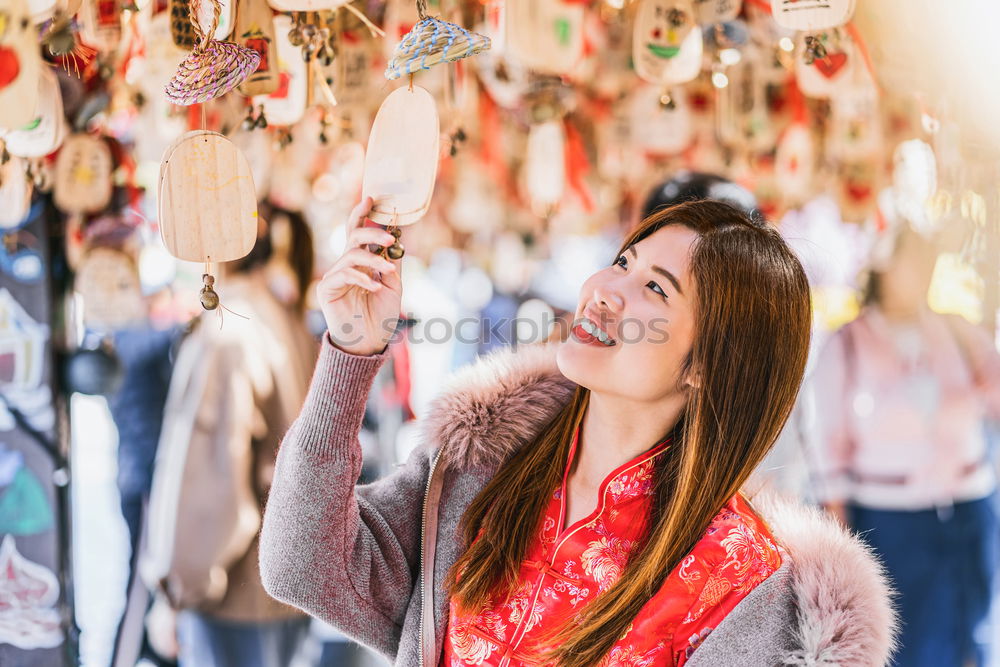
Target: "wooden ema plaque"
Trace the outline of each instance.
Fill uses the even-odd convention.
[[[671,0],[643,0],[639,5],[633,29],[633,60],[636,72],[641,78],[649,82],[667,86],[686,82],[697,77],[702,64],[703,40],[700,28],[695,25],[693,7],[689,1]]]
[[[413,86],[412,90],[404,86],[390,93],[380,107],[373,124],[367,149],[362,190],[362,197],[372,196],[374,205],[367,218],[383,226],[399,226],[411,224],[419,220],[428,210],[435,183],[439,156],[440,125],[436,104],[429,92],[418,86]]]
[[[101,138],[82,133],[77,133],[68,137],[58,155],[55,166],[54,198],[58,209],[68,213],[90,213],[98,211],[106,207],[110,201],[112,193],[112,157],[108,146]]]
[[[277,54],[275,50],[275,29],[272,12],[265,0],[243,0],[238,7],[238,13],[234,35],[235,42],[258,52],[261,57],[257,69],[238,87],[238,91],[245,96],[268,95],[276,91],[280,84]]]
[[[789,29],[807,32],[811,31],[831,28],[845,24],[853,15],[855,7],[855,0],[771,0],[772,17],[778,25]]]
[[[508,53],[525,66],[533,70],[555,74],[566,74],[575,67],[583,54],[583,28],[585,13],[584,5],[577,2],[565,2],[561,0],[507,0],[504,9],[505,40]]]
[[[256,240],[258,224],[254,184],[247,161],[231,142],[221,134],[205,131],[193,131],[185,134],[166,150],[161,162],[158,192],[158,214],[161,236],[169,252],[179,259],[196,262],[222,262],[238,259],[250,252]]]
[[[17,130],[33,120],[38,98],[38,81],[41,65],[38,42],[38,31],[30,19],[28,4],[23,0],[7,0],[0,13],[7,25],[0,35],[0,127]]]
[[[61,94],[56,76],[48,68],[43,68],[38,79],[38,100],[35,118],[22,128],[7,134],[3,137],[8,151],[14,155],[30,158],[44,157],[58,148],[66,136],[67,131]]]
[[[269,94],[253,96],[253,105],[263,105],[265,116],[269,125],[282,126],[294,125],[303,117],[307,104],[309,71],[302,57],[301,49],[291,44],[288,35],[294,24],[288,15],[280,15],[273,18],[274,39],[270,51],[270,65],[276,69],[279,83],[275,90]]]

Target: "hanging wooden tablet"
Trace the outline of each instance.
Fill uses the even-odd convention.
[[[0,166],[0,232],[7,231],[19,228],[25,221],[28,216],[31,205],[33,189],[32,181],[27,175],[27,164],[25,160],[16,156],[12,156]]]
[[[22,128],[7,134],[3,137],[8,152],[22,157],[33,158],[43,157],[54,151],[60,146],[66,135],[67,129],[59,85],[55,74],[43,67],[38,80],[38,104],[35,118]]]
[[[856,160],[883,153],[883,134],[877,93],[874,88],[865,86],[850,86],[830,100],[830,120],[826,129],[826,156],[838,160]]]
[[[301,119],[306,109],[308,72],[306,64],[299,49],[290,43],[288,35],[293,26],[291,18],[285,15],[274,16],[275,41],[272,45],[271,55],[277,58],[277,66],[279,74],[279,84],[276,90],[267,95],[260,95],[252,97],[254,106],[262,105],[267,122],[271,125],[285,126],[292,125]]]
[[[690,145],[694,138],[692,119],[686,92],[681,86],[664,93],[652,86],[641,86],[631,97],[628,103],[632,129],[632,141],[636,147],[650,155],[669,155],[679,153]]]
[[[161,236],[168,251],[177,258],[187,261],[207,263],[230,261],[245,256],[253,247],[257,233],[256,195],[249,167],[245,159],[232,143],[221,134],[205,131],[194,131],[187,133],[165,152],[160,171],[157,206]]]
[[[547,218],[556,208],[564,195],[566,180],[565,159],[566,138],[562,119],[532,126],[529,130],[525,159],[525,186],[534,211]]]
[[[782,203],[789,208],[804,203],[813,192],[813,185],[817,161],[817,151],[814,139],[808,125],[802,121],[790,125],[784,132],[777,145],[775,160],[775,178],[781,185],[781,193]]]
[[[561,0],[507,0],[504,10],[506,52],[525,66],[535,71],[555,74],[567,74],[577,65],[583,54],[583,43],[585,6],[578,2],[565,2]]]
[[[363,103],[370,98],[370,92],[373,80],[370,74],[376,57],[375,46],[365,30],[359,29],[345,29],[339,35],[337,56],[330,67],[324,68],[323,72],[332,82],[332,89],[339,106],[346,108]]]
[[[83,322],[88,328],[100,331],[111,331],[140,323],[144,319],[145,309],[138,270],[135,260],[126,252],[115,248],[98,246],[87,251],[77,267],[74,287],[83,299]]]
[[[122,12],[120,0],[84,0],[81,9],[80,17],[82,22],[81,31],[84,42],[88,45],[102,52],[113,51],[117,48],[122,36]]]
[[[98,211],[106,207],[110,201],[112,190],[112,157],[108,144],[98,137],[82,133],[76,133],[66,139],[57,157],[55,171],[54,196],[57,207],[67,213],[89,213]]]
[[[0,18],[5,24],[0,34],[0,127],[11,129],[21,128],[33,119],[38,99],[38,80],[41,64],[38,42],[38,30],[31,21],[26,0],[9,0],[0,11]]]
[[[795,59],[795,74],[799,89],[805,96],[819,98],[829,98],[837,95],[857,79],[856,70],[859,66],[856,48],[847,32],[841,29],[834,29],[811,35],[802,34],[798,38]]]
[[[374,205],[368,217],[376,223],[386,226],[399,226],[411,224],[421,219],[428,209],[433,192],[438,167],[440,126],[436,104],[432,96],[424,89],[418,86],[398,88],[387,96],[380,107],[373,124],[366,153],[362,197],[372,196]]]
[[[840,209],[842,219],[846,222],[863,223],[873,213],[876,203],[877,195],[883,184],[881,160],[877,158],[869,158],[861,161],[837,164],[835,195]]]
[[[279,77],[277,55],[274,51],[275,31],[272,12],[265,0],[245,0],[240,4],[234,37],[234,41],[259,53],[261,58],[256,68],[238,88],[239,92],[245,96],[266,95],[276,91],[279,85]]]
[[[831,28],[842,25],[849,21],[854,12],[856,0],[771,0],[772,15],[777,24],[786,28],[802,31],[813,31]]]
[[[701,25],[706,26],[731,21],[735,19],[739,16],[742,5],[742,0],[694,0],[694,6],[696,21]]]
[[[649,82],[667,86],[689,81],[697,76],[702,64],[703,41],[700,27],[695,24],[691,0],[642,0],[638,8],[633,31],[633,62],[638,75]]]
[[[219,41],[213,38],[222,12],[221,0],[191,0],[190,17],[198,41],[190,53],[180,65],[165,89],[166,96],[172,103],[184,106],[201,103],[226,94],[246,79],[248,75],[256,69],[260,56],[256,51],[231,42]]]

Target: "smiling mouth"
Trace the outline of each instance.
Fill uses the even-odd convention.
[[[582,318],[574,324],[572,332],[577,339],[581,342],[591,344],[598,344],[608,347],[616,346],[617,342],[608,333],[600,328],[591,320],[587,318]]]
[[[680,48],[676,46],[664,46],[651,43],[647,43],[646,48],[654,55],[663,59],[670,59],[676,56],[679,52]]]

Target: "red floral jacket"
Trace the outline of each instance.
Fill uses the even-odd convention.
[[[462,615],[452,602],[441,667],[538,665],[536,638],[540,633],[575,616],[599,593],[609,588],[622,574],[632,549],[645,532],[652,494],[652,477],[656,458],[668,449],[669,441],[665,441],[614,470],[600,485],[598,506],[590,515],[564,528],[566,483],[577,448],[577,430],[560,487],[552,495],[538,536],[534,539],[521,566],[517,586],[503,599],[491,599],[474,614]],[[750,591],[780,567],[783,555],[768,529],[742,496],[736,495],[721,509],[697,544],[668,577],[603,660],[599,667],[640,667],[684,664],[707,635]]]

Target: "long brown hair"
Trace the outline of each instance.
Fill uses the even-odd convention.
[[[697,373],[698,387],[692,387],[681,419],[673,431],[673,441],[657,466],[649,529],[631,555],[627,567],[616,583],[589,603],[575,620],[558,629],[538,645],[555,647],[539,659],[566,667],[593,666],[601,661],[673,569],[692,548],[727,501],[734,496],[771,447],[789,415],[799,389],[808,353],[811,313],[808,283],[801,265],[776,230],[725,203],[705,200],[685,203],[653,213],[625,238],[619,253],[667,225],[683,225],[699,234],[691,250],[690,271],[695,287],[695,336],[683,370]],[[575,428],[580,424],[590,391],[579,386],[567,406],[559,412],[536,440],[512,456],[466,510],[461,526],[465,543],[471,545],[449,573],[448,590],[461,609],[472,612],[488,601],[501,602],[511,589],[553,489],[559,485]]]

